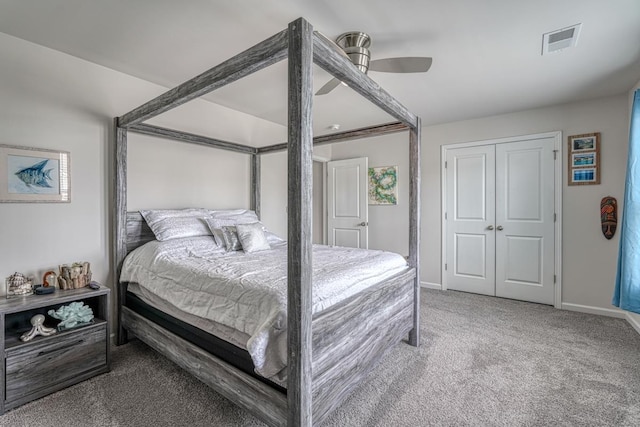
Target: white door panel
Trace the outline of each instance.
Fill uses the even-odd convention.
[[[542,286],[542,262],[541,264],[543,243],[541,238],[532,237],[510,236],[505,236],[506,251],[506,255],[505,265],[506,269],[505,274],[505,282],[514,283]]]
[[[554,303],[554,170],[553,139],[539,139],[496,145],[496,295],[498,296],[548,304]]]
[[[453,264],[454,272],[455,276],[460,277],[466,276],[471,278],[486,279],[487,269],[487,262],[486,237],[484,234],[474,235],[459,233],[455,235],[454,246],[455,244],[454,253],[456,258]]]
[[[360,247],[361,234],[361,230],[355,229],[343,229],[335,228],[333,236],[333,245],[338,246],[349,247],[353,247],[357,248]]]
[[[447,150],[447,200],[446,204],[447,222],[446,244],[447,248],[447,264],[445,273],[447,277],[447,287],[451,289],[491,295],[495,295],[495,234],[492,230],[495,213],[495,195],[494,191],[495,159],[493,146],[482,146],[470,148]]]
[[[328,177],[327,182],[327,201],[328,213],[327,217],[328,239],[328,245],[344,246],[362,248],[368,248],[368,211],[367,188],[367,158],[350,159],[327,162]]]

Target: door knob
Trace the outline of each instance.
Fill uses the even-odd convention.
[[[487,230],[493,230],[494,228],[494,226],[493,225],[489,225],[487,228]]]
[[[362,226],[363,227],[368,225],[368,223],[366,222],[362,222],[358,224],[358,226]]]
[[[504,230],[503,229],[503,227],[501,226],[497,226],[497,230],[500,231]]]

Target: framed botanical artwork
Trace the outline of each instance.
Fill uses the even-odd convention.
[[[370,167],[368,170],[369,183],[368,190],[369,194],[368,201],[369,205],[397,205],[398,201],[397,176],[397,166],[388,166],[384,167]]]
[[[570,136],[568,138],[568,185],[587,185],[600,183],[600,133],[585,134]]]
[[[70,152],[46,149],[6,145],[0,144],[0,202],[50,202],[70,202]]]

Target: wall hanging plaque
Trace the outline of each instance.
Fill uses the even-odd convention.
[[[601,201],[601,225],[602,231],[604,235],[607,239],[611,239],[615,234],[617,226],[617,202],[614,197],[606,196]]]

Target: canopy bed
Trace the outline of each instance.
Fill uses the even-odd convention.
[[[420,120],[352,64],[337,46],[314,30],[308,22],[301,18],[289,24],[288,28],[257,45],[148,102],[115,120],[114,286],[117,290],[118,344],[125,343],[129,334],[137,337],[228,398],[270,425],[308,426],[320,424],[332,410],[336,408],[388,350],[408,335],[410,345],[419,346],[419,294]],[[286,382],[280,385],[255,375],[250,366],[244,369],[233,345],[217,354],[209,348],[213,338],[179,319],[167,323],[167,314],[147,308],[128,291],[130,283],[120,279],[125,257],[145,243],[161,245],[139,212],[127,212],[127,132],[147,134],[244,153],[251,156],[251,186],[250,209],[260,217],[260,155],[275,151],[288,149],[288,221],[287,244],[280,249],[285,260]],[[410,176],[409,201],[409,255],[400,268],[378,276],[375,283],[324,308],[314,307],[312,285],[317,278],[311,263],[319,254],[312,244],[311,222],[312,148],[316,145],[386,134],[401,131],[409,131]],[[288,57],[288,143],[258,148],[144,124],[146,120],[275,63]],[[312,66],[314,62],[395,118],[397,122],[317,137],[312,136]]]

